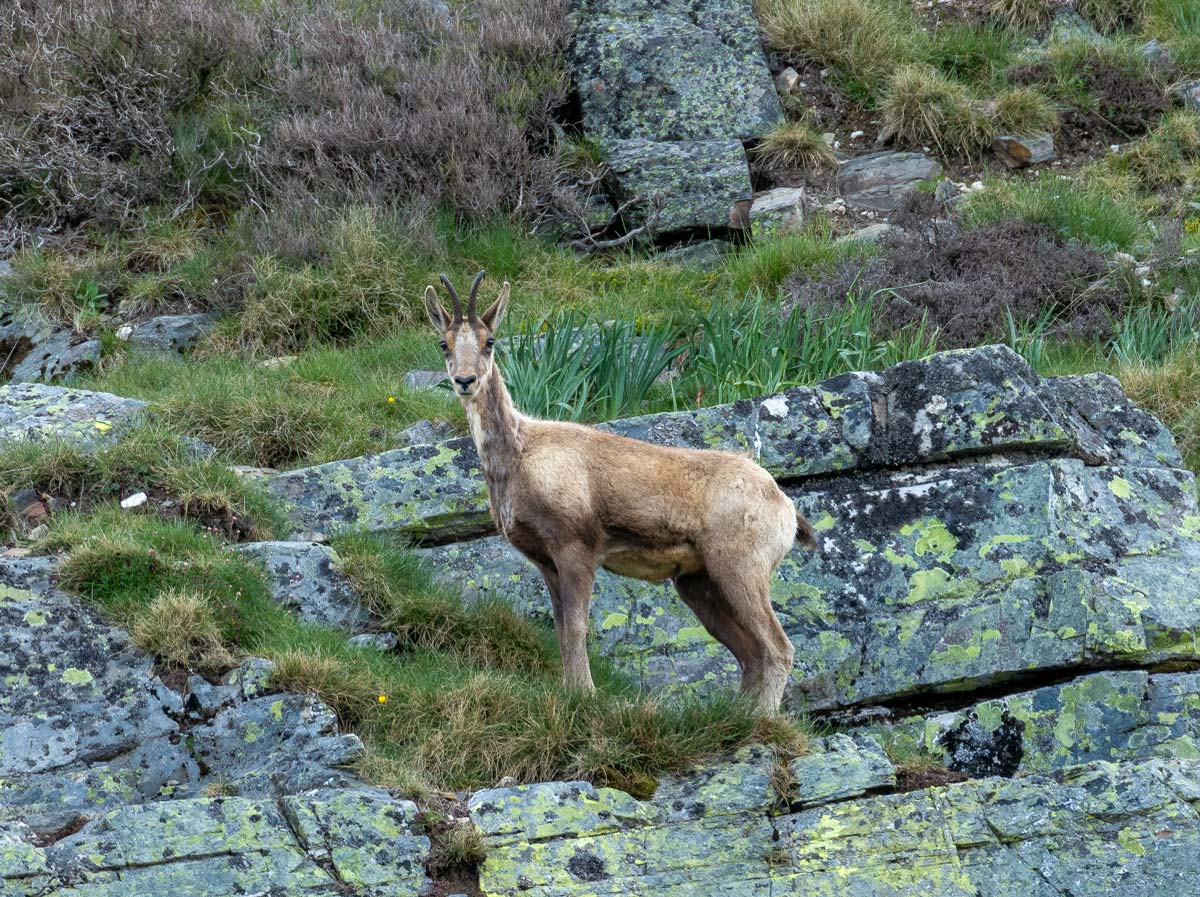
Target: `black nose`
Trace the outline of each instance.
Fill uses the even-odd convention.
[[[464,389],[472,383],[476,381],[477,377],[474,375],[464,377],[454,377],[455,382]]]

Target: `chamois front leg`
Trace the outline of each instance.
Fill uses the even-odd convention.
[[[561,646],[563,639],[563,615],[558,573],[552,562],[546,564],[535,561],[535,565],[543,577],[551,601],[553,622],[557,640]]]
[[[596,561],[594,554],[581,547],[573,546],[555,553],[553,560],[557,574],[558,598],[555,617],[566,686],[592,693],[595,689],[591,676],[586,644],[590,598],[594,582]],[[547,579],[548,589],[551,582]]]

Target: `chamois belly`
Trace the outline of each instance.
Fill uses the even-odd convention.
[[[678,576],[699,571],[703,566],[703,560],[693,545],[686,544],[679,545],[646,547],[621,545],[610,548],[600,557],[600,565],[605,569],[622,576],[653,582],[658,582]]]

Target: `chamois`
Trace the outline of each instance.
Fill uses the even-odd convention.
[[[432,284],[424,291],[427,314],[438,333],[452,387],[462,402],[488,487],[492,517],[506,539],[537,566],[548,588],[567,686],[594,691],[586,648],[588,612],[596,567],[650,582],[670,581],[707,630],[733,653],[742,671],[741,688],[765,714],[777,714],[792,667],[793,649],[770,604],[769,577],[799,537],[808,547],[815,545],[812,529],[766,471],[747,457],[731,453],[658,446],[571,423],[545,421],[524,415],[515,408],[493,357],[494,336],[506,312],[511,284],[504,282],[497,299],[480,315],[475,308],[483,271],[475,277],[464,316],[459,296],[447,276],[440,276],[453,305],[453,317],[444,309]]]

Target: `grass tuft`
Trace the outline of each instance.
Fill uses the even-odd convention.
[[[1167,356],[1155,362],[1145,358],[1132,359],[1118,364],[1113,372],[1134,402],[1155,414],[1175,435],[1177,443],[1188,467],[1200,471],[1200,395],[1196,389],[1200,379],[1200,342],[1184,343],[1175,346]]]
[[[988,11],[994,19],[1015,30],[1029,30],[1041,28],[1048,24],[1051,18],[1052,4],[1047,0],[990,0]]]
[[[135,645],[152,653],[168,664],[194,671],[210,673],[221,673],[231,668],[236,662],[233,652],[225,645],[219,623],[210,601],[205,595],[171,589],[164,592],[154,599],[137,618],[131,632]]]
[[[820,172],[836,167],[837,159],[832,147],[826,143],[821,134],[805,120],[781,123],[765,135],[753,150],[754,161],[775,176],[797,175]]]
[[[909,11],[900,4],[884,0],[758,0],[756,6],[765,42],[769,48],[783,54],[792,54],[838,70],[851,81],[858,92],[869,96],[877,85],[898,66],[920,58],[926,41]]]

